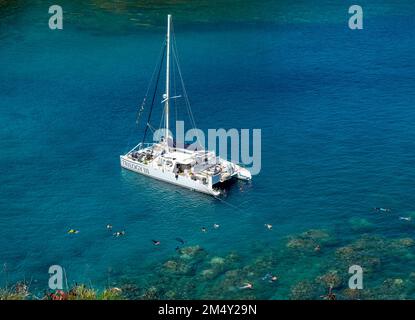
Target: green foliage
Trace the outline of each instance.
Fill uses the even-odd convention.
[[[125,299],[122,294],[122,290],[116,287],[105,289],[104,291],[100,292],[97,290],[90,288],[83,284],[75,284],[69,291],[65,292],[61,290],[57,290],[45,295],[42,299],[51,300],[121,300]],[[24,283],[18,283],[10,288],[0,288],[0,300],[24,300],[33,299],[33,296],[29,293],[28,288]]]
[[[97,292],[93,289],[89,288],[84,285],[76,285],[69,291],[67,296],[67,300],[96,300],[97,298]]]
[[[9,288],[0,288],[0,300],[24,300],[29,296],[28,285],[24,282],[17,282],[13,287]]]
[[[0,289],[0,300],[24,300],[26,299],[26,295],[21,293],[17,293],[12,290],[6,289]]]
[[[123,298],[121,292],[122,292],[121,289],[117,288],[112,288],[104,290],[104,292],[98,296],[98,300],[123,300]]]

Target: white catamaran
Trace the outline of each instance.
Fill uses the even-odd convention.
[[[247,180],[251,180],[251,173],[245,168],[216,156],[215,152],[204,150],[192,150],[183,145],[183,147],[177,146],[171,136],[169,128],[169,110],[170,100],[174,98],[170,96],[170,68],[171,34],[171,15],[167,16],[167,35],[164,46],[166,61],[166,81],[165,94],[163,94],[164,112],[164,135],[158,142],[150,143],[144,143],[144,140],[127,153],[120,156],[121,167],[153,178],[167,182],[193,190],[216,196],[220,194],[219,187],[222,183],[233,178]],[[163,52],[162,61],[164,58],[164,50]]]

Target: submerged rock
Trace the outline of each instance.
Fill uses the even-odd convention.
[[[185,275],[188,274],[192,273],[193,269],[192,266],[182,261],[170,260],[169,260],[165,262],[163,266],[165,270],[172,273]]]
[[[336,257],[341,261],[337,261],[341,265],[346,265],[350,266],[355,264],[360,266],[367,272],[373,271],[379,269],[381,265],[381,259],[377,256],[375,256],[376,252],[365,250],[359,247],[357,248],[353,246],[348,246],[337,249],[335,252]]]
[[[354,217],[348,220],[351,226],[352,230],[362,232],[366,232],[374,228],[374,224],[363,218]]]
[[[367,235],[357,240],[351,245],[354,249],[359,250],[366,250],[364,251],[373,250],[378,251],[387,248],[388,243],[387,243],[386,239],[381,238],[377,236],[369,236]]]
[[[330,237],[328,233],[322,230],[315,229],[311,229],[301,234],[302,237],[314,240],[318,240],[327,239]]]
[[[415,241],[411,238],[402,238],[400,239],[392,240],[391,243],[391,247],[394,249],[398,249],[407,248],[411,247],[415,245]]]
[[[287,246],[288,248],[297,249],[306,248],[312,245],[308,240],[295,238],[288,241]]]
[[[160,298],[159,294],[159,290],[154,286],[152,286],[145,290],[141,297],[144,300],[156,300]]]
[[[150,281],[148,276],[143,277],[143,283],[152,283],[149,288],[140,292],[139,299],[242,299],[252,298],[267,299],[275,297],[282,299],[326,299],[330,288],[334,289],[337,299],[394,299],[411,297],[415,289],[415,271],[408,279],[397,277],[386,279],[383,283],[379,283],[379,275],[384,275],[383,270],[392,270],[393,264],[404,263],[414,256],[415,241],[411,238],[391,239],[365,235],[353,242],[340,247],[334,243],[327,231],[313,229],[290,237],[287,241],[272,247],[254,249],[241,259],[236,252],[221,256],[209,254],[198,245],[185,247],[177,250],[177,254],[157,266]],[[354,264],[360,265],[364,271],[365,290],[353,290],[346,287],[349,278],[348,267]],[[277,286],[268,280],[267,275],[275,275],[281,278]],[[135,289],[131,294],[122,287],[124,295],[137,297]],[[240,288],[247,283],[253,283],[253,290]],[[317,256],[315,248],[321,246],[323,247]],[[383,272],[372,272],[379,269]]]
[[[216,270],[212,269],[204,269],[206,270],[202,270],[201,275],[204,279],[210,280],[216,278],[219,274],[220,273]]]
[[[202,248],[198,245],[194,246],[192,246],[180,248],[178,251],[180,258],[189,260],[192,259],[200,258],[206,255],[206,253],[203,248]]]
[[[131,300],[139,299],[141,296],[140,292],[140,288],[134,284],[128,283],[122,286],[121,285],[121,289],[125,298]]]
[[[225,271],[224,277],[219,286],[220,290],[233,290],[238,287],[242,283],[247,282],[246,277],[247,279],[247,272],[243,270],[239,269],[233,269],[235,270],[230,270],[226,272]]]
[[[292,287],[290,293],[290,299],[295,300],[309,300],[316,299],[316,289],[312,282],[308,281],[301,281]]]
[[[321,284],[328,288],[330,288],[330,287],[334,289],[342,286],[342,278],[339,274],[338,271],[329,271],[329,272],[321,276],[317,277],[316,282]]]
[[[341,293],[342,298],[348,300],[361,300],[363,297],[363,291],[358,289],[354,289],[346,288]]]
[[[236,252],[232,252],[228,254],[225,259],[230,263],[234,263],[240,261],[240,257]]]
[[[242,273],[241,270],[230,270],[226,272],[225,275],[226,278],[235,278],[239,277]]]
[[[223,266],[225,263],[225,259],[221,257],[213,257],[210,261],[209,263],[213,266],[215,267],[218,266]]]
[[[322,230],[315,229],[311,229],[298,235],[290,237],[290,238],[285,246],[290,249],[294,249],[306,252],[313,252],[317,253],[321,251],[321,246],[327,243],[330,239],[330,235],[326,232]]]
[[[407,299],[407,282],[400,278],[387,278],[381,285],[370,290],[367,295],[367,299],[388,300],[392,299],[395,300],[400,300]]]
[[[174,300],[177,299],[177,293],[175,291],[171,290],[167,291],[165,294],[165,298],[170,300]]]
[[[344,246],[346,247],[342,247],[336,250],[335,254],[340,258],[343,259],[349,259],[355,255],[355,250],[353,247],[349,246]]]

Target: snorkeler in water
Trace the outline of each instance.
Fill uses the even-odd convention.
[[[125,235],[125,231],[119,231],[113,234],[116,238],[117,237],[124,236]]]
[[[107,224],[106,228],[108,229],[106,230],[112,230],[112,225],[111,224]]]
[[[220,226],[220,225],[215,223],[214,225],[213,223],[213,227],[214,229],[218,229]]]
[[[375,207],[374,210],[378,212],[384,212],[382,213],[391,212],[391,209],[389,208]]]
[[[263,278],[262,276],[262,280],[264,280],[264,281],[269,279],[271,276],[270,272],[269,274],[268,272]]]
[[[247,283],[242,286],[238,288],[240,289],[253,289],[253,284],[249,283]]]
[[[267,279],[268,281],[268,282],[272,283],[278,280],[278,277],[274,275],[270,274],[272,273],[267,273],[263,278],[262,276],[262,280],[266,281]]]
[[[268,230],[272,230],[272,227],[274,227],[270,224],[265,224],[265,226]]]
[[[79,231],[74,229],[71,229],[66,233],[71,234],[75,234],[79,233]]]
[[[410,221],[413,219],[410,217],[399,217],[400,220]]]
[[[204,227],[202,227],[201,230],[203,232],[207,232],[207,229]]]
[[[153,244],[156,246],[160,245],[161,242],[158,240],[152,240]]]

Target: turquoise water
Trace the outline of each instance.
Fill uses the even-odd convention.
[[[116,8],[105,1],[86,2],[82,5],[63,1],[65,27],[61,32],[48,30],[48,2],[36,1],[26,6],[21,2],[0,1],[0,168],[0,261],[3,265],[0,281],[2,285],[26,279],[35,292],[47,289],[48,267],[54,263],[65,267],[69,283],[84,282],[96,288],[127,285],[136,288],[133,297],[202,298],[318,298],[326,291],[315,284],[317,277],[334,269],[345,279],[337,291],[344,292],[349,264],[354,261],[368,267],[365,276],[366,298],[415,298],[414,249],[410,242],[400,243],[396,239],[413,238],[415,221],[399,221],[399,216],[415,216],[413,185],[415,152],[414,105],[415,69],[414,6],[409,0],[397,5],[390,1],[360,2],[365,11],[365,30],[353,32],[347,28],[347,6],[323,2],[319,7],[303,1],[294,6],[286,2],[270,1],[255,5],[241,1],[234,3],[235,10],[224,1],[208,6],[207,2],[143,4],[126,3]],[[236,182],[221,201],[121,170],[118,157],[141,139],[142,131],[135,128],[135,115],[145,93],[163,39],[166,12],[173,12],[182,70],[199,128],[262,128],[262,171],[249,183]],[[186,260],[184,273],[172,271],[164,262],[181,258],[176,237],[184,238],[187,246],[200,245],[207,254]],[[322,238],[297,235],[312,228],[329,233]],[[270,285],[261,279],[266,272],[278,274],[280,282]],[[349,245],[357,255],[343,260],[338,249]],[[105,228],[109,222],[115,231],[126,229],[126,237],[116,238]],[[246,291],[235,289],[246,281],[254,282],[255,290]],[[383,215],[373,212],[372,207],[392,207],[392,213]],[[211,258],[228,257],[217,267],[212,267]],[[290,245],[290,236],[301,240],[298,247]],[[299,282],[305,292],[302,297],[295,289]],[[70,228],[80,230],[79,234],[67,235]],[[161,246],[152,246],[151,239],[161,240]],[[314,252],[315,243],[321,245],[321,252]],[[265,229],[265,222],[274,225],[272,230]],[[205,269],[214,269],[207,277]]]

